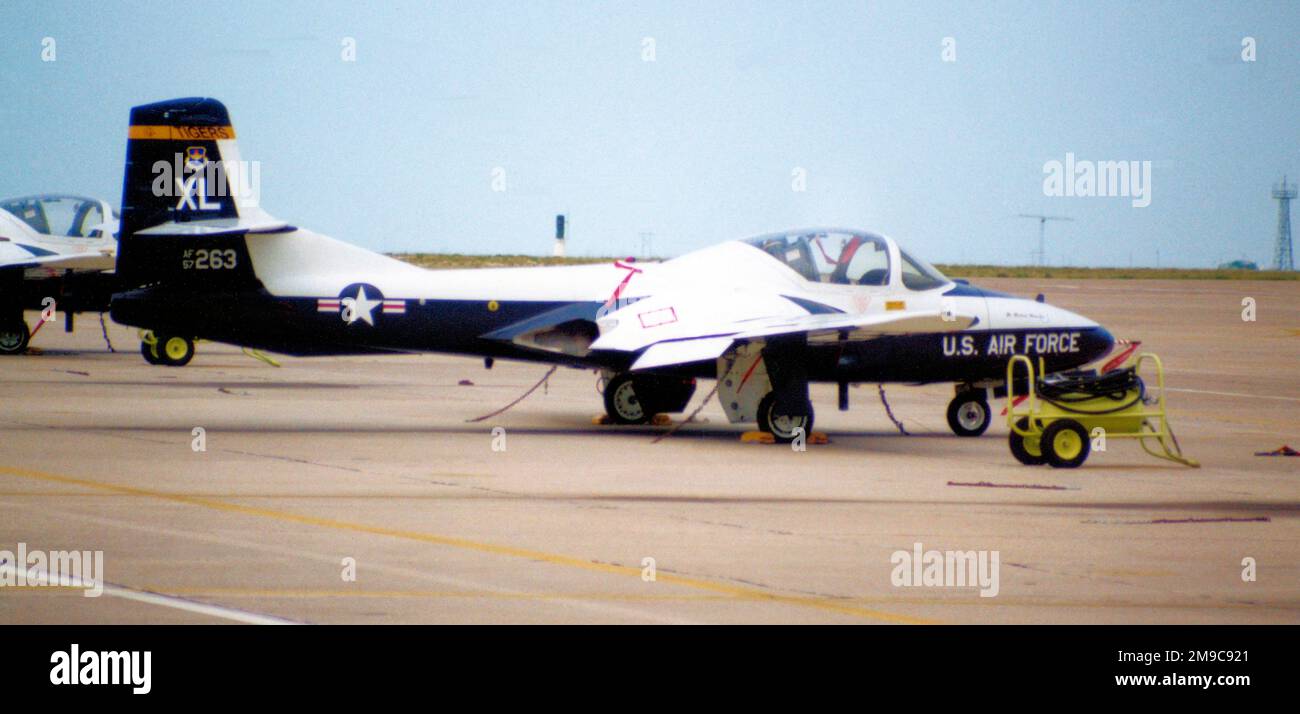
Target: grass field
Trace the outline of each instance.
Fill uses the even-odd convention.
[[[950,277],[975,278],[997,277],[1002,278],[1112,279],[1165,279],[1224,280],[1300,280],[1299,272],[1212,269],[1156,268],[1112,268],[1009,266],[979,265],[936,265],[940,270]]]
[[[1102,268],[969,265],[937,265],[947,276],[965,278],[989,278],[1132,279],[1264,280],[1300,280],[1300,272],[1166,268]],[[615,257],[576,257],[560,258],[522,255],[412,254],[390,254],[396,258],[425,268],[439,269],[499,267],[519,267],[587,264],[613,262]]]
[[[483,268],[490,267],[524,267],[589,264],[613,262],[616,258],[608,257],[576,257],[562,258],[521,255],[479,255],[457,254],[395,253],[390,256],[421,267],[432,269]]]

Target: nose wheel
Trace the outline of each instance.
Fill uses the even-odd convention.
[[[991,410],[987,400],[986,391],[981,389],[960,391],[949,404],[947,412],[947,419],[951,429],[956,435],[966,437],[978,437],[986,431],[991,421]]]

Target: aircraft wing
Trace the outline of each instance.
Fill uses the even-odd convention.
[[[932,310],[928,311],[902,311],[859,315],[837,314],[813,314],[792,318],[782,318],[766,321],[762,326],[752,327],[736,335],[736,339],[749,339],[801,333],[806,334],[810,342],[839,341],[861,341],[888,334],[931,333],[958,331],[968,328],[975,322],[974,316],[966,316]]]
[[[634,303],[597,321],[602,335],[591,345],[592,349],[607,349],[632,352],[643,351],[631,369],[636,370],[702,361],[719,357],[737,341],[801,335],[811,342],[863,341],[890,334],[932,333],[959,331],[974,325],[976,317],[937,310],[905,310],[859,314],[837,313],[811,314],[792,301],[777,295],[733,295],[658,296]]]
[[[104,271],[113,270],[115,266],[115,258],[113,254],[98,251],[69,254],[60,254],[42,250],[33,252],[15,244],[8,244],[10,249],[6,250],[4,244],[0,244],[0,270],[38,268],[48,268],[62,270],[93,271]]]

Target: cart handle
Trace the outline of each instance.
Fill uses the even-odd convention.
[[[1008,359],[1006,376],[1007,392],[1007,421],[1008,427],[1015,431],[1015,422],[1018,417],[1031,415],[1035,409],[1036,392],[1035,387],[1035,371],[1033,363],[1026,355],[1017,354]],[[1020,412],[1016,411],[1016,400],[1017,396],[1014,391],[1014,379],[1015,367],[1016,363],[1023,363],[1027,378],[1026,411]]]

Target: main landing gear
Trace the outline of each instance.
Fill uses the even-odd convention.
[[[770,389],[760,400],[756,411],[756,420],[759,430],[771,434],[776,443],[789,443],[801,438],[810,438],[814,420],[814,411],[809,395],[808,377],[805,370],[803,358],[806,341],[769,342],[763,349],[763,361],[766,368]]]
[[[24,353],[28,346],[30,338],[30,331],[20,312],[15,315],[9,315],[0,319],[0,355],[19,355]]]
[[[156,365],[179,367],[188,364],[195,354],[195,347],[193,338],[149,331],[143,335],[141,343],[141,352],[144,358],[149,364]]]
[[[806,438],[811,432],[814,421],[814,409],[806,394],[801,398],[795,397],[780,401],[776,391],[768,393],[759,403],[757,415],[757,425],[760,430],[771,434],[777,443],[789,443],[801,435]]]
[[[604,404],[610,422],[616,424],[647,424],[659,413],[683,411],[694,393],[696,386],[694,378],[641,374],[621,373],[608,378],[604,387]]]
[[[0,273],[0,355],[20,355],[26,351],[30,338],[30,331],[24,319],[23,304],[23,270],[10,270]]]
[[[986,431],[991,422],[992,413],[988,402],[986,389],[967,387],[959,387],[947,410],[947,418],[950,428],[956,435],[964,437],[978,437]]]

